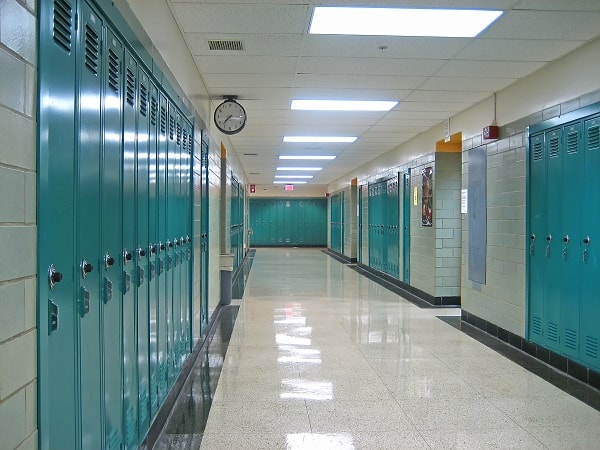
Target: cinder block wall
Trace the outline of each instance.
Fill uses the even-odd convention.
[[[35,6],[33,1],[0,0],[0,106],[0,311],[0,427],[0,449],[16,449],[37,448],[37,342],[36,319],[36,263],[37,247],[36,232],[36,108],[37,50]]]

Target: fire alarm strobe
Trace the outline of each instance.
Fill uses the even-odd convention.
[[[483,139],[498,139],[499,137],[499,127],[495,125],[489,125],[491,126],[484,127],[483,129],[482,136],[483,134]]]

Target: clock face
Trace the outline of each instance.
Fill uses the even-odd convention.
[[[246,123],[246,113],[243,107],[234,100],[226,100],[217,107],[214,114],[214,120],[215,124],[221,132],[231,135],[237,133],[243,129]]]

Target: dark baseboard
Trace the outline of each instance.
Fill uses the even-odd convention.
[[[354,258],[350,258],[343,254],[329,248],[322,250],[327,255],[332,257],[338,261],[343,263],[346,264],[356,264],[358,259]]]

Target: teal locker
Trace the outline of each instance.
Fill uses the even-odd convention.
[[[411,227],[410,223],[411,195],[411,185],[410,168],[409,172],[402,175],[403,179],[402,208],[403,208],[402,225],[402,268],[403,272],[402,281],[407,284],[410,284],[410,233]]]
[[[544,322],[544,340],[547,347],[556,351],[560,351],[559,344],[559,330],[561,302],[560,294],[562,281],[561,274],[563,268],[561,250],[562,213],[561,194],[562,188],[561,182],[563,174],[562,129],[554,129],[545,132],[545,141],[547,161],[547,175],[548,179],[547,192],[547,226],[545,235],[546,279]]]
[[[598,294],[600,290],[600,254],[598,250],[600,242],[600,235],[598,231],[599,213],[597,206],[597,199],[600,192],[600,179],[597,170],[600,165],[600,117],[597,116],[584,121],[585,163],[582,172],[583,176],[581,193],[582,197],[578,196],[571,201],[581,203],[582,209],[582,222],[580,238],[581,244],[581,270],[580,274],[581,286],[581,327],[580,331],[581,339],[581,362],[590,367],[597,371],[600,371],[600,355],[599,351],[600,339],[600,328],[598,324],[600,316],[600,302],[598,302]]]
[[[191,130],[191,125],[185,120],[183,124],[182,149],[182,162],[181,166],[182,174],[182,216],[184,220],[180,239],[181,243],[182,263],[182,299],[181,306],[182,328],[182,365],[191,349],[191,257],[192,211],[193,198],[192,194],[191,177],[191,155],[193,144]]]
[[[547,228],[547,217],[546,213],[547,205],[546,189],[547,185],[546,158],[546,148],[544,142],[544,132],[530,136],[530,158],[529,169],[530,173],[529,194],[529,225],[530,231],[528,247],[529,271],[528,289],[529,293],[529,339],[544,346],[544,323],[546,266],[545,243],[545,236]]]
[[[121,175],[122,139],[121,131],[122,111],[122,98],[123,48],[122,44],[112,31],[107,29],[103,56],[106,60],[104,67],[104,133],[103,137],[101,207],[102,262],[100,268],[102,275],[103,320],[102,325],[104,366],[104,404],[106,448],[112,450],[121,449],[123,432],[122,423],[122,364],[121,339],[122,308],[121,304],[122,280],[121,273],[123,269],[121,255],[122,248],[121,235],[122,231],[121,202]]]
[[[75,299],[76,281],[79,271],[75,264],[75,172],[75,73],[75,2],[70,0],[58,0],[53,2],[39,2],[39,70],[38,203],[38,278],[39,400],[39,447],[44,450],[80,447],[76,395],[78,364],[76,353],[78,310]]]
[[[208,136],[203,129],[201,137],[201,225],[201,241],[200,245],[201,251],[200,269],[201,273],[201,309],[203,329],[208,325],[208,295],[209,243],[209,165],[208,161],[209,147],[209,143]]]
[[[158,90],[154,83],[150,83],[150,103],[149,114],[150,118],[149,133],[148,170],[148,252],[149,260],[147,280],[148,284],[149,308],[148,312],[149,322],[148,336],[149,346],[149,390],[150,418],[154,417],[158,411],[159,404],[158,389],[159,376],[158,341],[159,299],[160,260],[159,245],[160,237],[159,233],[158,200],[158,137],[159,115],[159,95]]]
[[[81,426],[81,448],[103,448],[103,402],[102,381],[101,327],[102,302],[100,295],[100,269],[101,263],[99,238],[100,234],[100,144],[102,140],[101,125],[101,98],[103,63],[101,55],[102,21],[86,2],[82,2],[80,11],[81,25],[78,30],[78,71],[79,85],[78,123],[79,133],[77,168],[76,238],[77,242],[76,275],[77,302],[79,321],[79,338],[80,382],[79,387]],[[96,386],[90,390],[85,386]]]
[[[561,249],[560,294],[561,303],[560,314],[560,347],[563,354],[576,360],[579,355],[580,284],[578,281],[581,268],[581,201],[573,201],[573,192],[567,187],[572,185],[574,180],[580,181],[581,177],[574,179],[573,174],[583,174],[583,154],[582,149],[583,137],[581,121],[564,126],[562,133],[561,152],[563,160],[560,203],[562,207],[561,218],[561,232],[559,236]]]
[[[124,442],[125,448],[136,448],[138,444],[138,388],[137,365],[137,337],[136,326],[137,312],[135,300],[136,266],[134,256],[136,248],[136,141],[136,94],[137,62],[130,52],[125,50],[125,91],[123,111],[123,159],[122,163],[123,197],[122,205],[123,231],[123,310],[122,314],[123,324],[122,330],[123,348],[123,400],[124,422]]]
[[[365,185],[358,186],[358,237],[357,242],[358,240],[358,255],[357,255],[359,263],[364,263],[363,258],[363,251],[362,247],[363,241],[363,216],[364,212],[363,207],[363,198]]]
[[[149,388],[150,390],[149,371],[149,287],[147,279],[149,274],[148,235],[149,208],[148,197],[149,169],[148,161],[149,155],[149,131],[150,85],[148,74],[139,67],[137,77],[137,134],[136,171],[136,249],[134,257],[136,268],[135,286],[137,311],[137,367],[138,389],[138,422],[139,436],[144,437],[149,427],[150,417]]]
[[[157,269],[158,277],[158,306],[157,339],[159,374],[159,405],[163,402],[168,392],[168,369],[169,361],[168,356],[169,348],[168,335],[169,307],[172,295],[172,280],[170,267],[171,261],[168,233],[168,212],[167,202],[168,188],[167,184],[168,174],[167,160],[168,122],[168,102],[162,92],[159,96],[159,134],[157,156],[157,172],[158,234],[158,265]]]

